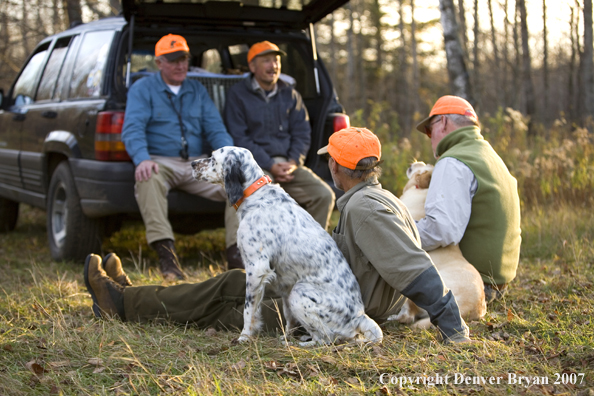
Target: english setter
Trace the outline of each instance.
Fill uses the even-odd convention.
[[[264,173],[255,161],[249,150],[232,146],[221,148],[213,152],[210,158],[192,161],[193,178],[223,185],[231,204],[235,204],[239,218],[238,245],[246,270],[246,295],[244,311],[244,326],[238,341],[245,342],[258,331],[261,325],[260,307],[266,285],[271,283],[282,297],[287,335],[301,324],[309,333],[312,341],[300,343],[305,346],[343,341],[372,342],[382,342],[383,334],[378,324],[365,314],[359,285],[346,260],[329,234],[279,186],[263,178]]]
[[[446,286],[451,289],[457,301],[461,316],[466,320],[476,320],[484,316],[486,312],[486,306],[483,282],[479,272],[464,258],[458,245],[450,245],[445,247],[441,247],[428,252],[432,260],[439,272]],[[415,221],[425,217],[425,202],[434,166],[417,160],[408,168],[407,173],[409,180],[403,189],[403,193],[400,199],[407,207]],[[414,304],[411,300],[407,300],[399,313],[388,318],[388,320],[396,320],[402,323],[412,324],[413,328],[429,328],[431,324],[426,312]]]

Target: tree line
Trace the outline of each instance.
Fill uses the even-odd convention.
[[[495,114],[501,108],[510,108],[521,111],[529,120],[529,136],[549,127],[557,120],[584,126],[594,115],[594,85],[592,29],[592,0],[564,0],[567,16],[557,42],[550,43],[548,27],[551,19],[547,12],[547,5],[556,4],[559,0],[436,0],[434,6],[418,0],[400,0],[385,2],[378,0],[351,0],[348,4],[327,17],[317,26],[318,48],[335,82],[342,103],[349,109],[361,109],[367,116],[373,109],[372,103],[386,102],[383,121],[389,123],[396,117],[400,128],[400,135],[407,136],[418,119],[429,111],[430,107],[438,97],[447,94],[459,95],[470,101],[480,114]],[[542,19],[543,31],[529,31],[528,10]],[[430,7],[440,8],[436,18],[419,22],[419,15]],[[435,31],[440,26],[440,36],[425,33],[430,30]],[[534,49],[534,41],[541,45]],[[442,60],[435,66],[435,58]],[[503,21],[497,19],[502,14]]]
[[[455,94],[470,100],[480,114],[494,114],[501,108],[511,108],[521,111],[529,119],[529,135],[533,135],[546,128],[558,119],[585,126],[594,114],[594,76],[592,18],[592,0],[563,0],[569,13],[559,42],[549,43],[547,6],[560,0],[437,0],[432,4],[415,0],[350,0],[346,5],[335,11],[315,26],[318,48],[335,84],[341,102],[350,114],[358,114],[364,119],[381,104],[380,121],[398,126],[398,136],[408,136],[417,120],[429,111],[431,105],[442,94]],[[63,30],[80,20],[91,20],[120,13],[120,0],[1,0],[0,5],[0,86],[7,90],[35,45],[44,37]],[[528,12],[539,13],[543,23],[543,31],[529,31]],[[419,18],[434,8],[436,18]],[[534,37],[541,43],[539,49],[531,48],[531,41]]]

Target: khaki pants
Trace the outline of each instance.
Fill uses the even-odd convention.
[[[226,202],[227,198],[223,187],[203,181],[198,181],[192,177],[191,161],[199,158],[191,158],[187,161],[176,157],[154,156],[150,158],[159,165],[159,173],[153,173],[149,180],[135,183],[135,195],[146,229],[146,237],[149,244],[156,241],[166,239],[174,240],[173,230],[168,219],[167,193],[174,188],[218,202]],[[227,204],[225,211],[226,248],[237,242],[237,230],[239,223],[234,208]]]
[[[126,321],[143,322],[161,319],[182,324],[191,323],[201,328],[213,327],[217,329],[234,330],[243,328],[243,309],[245,304],[246,282],[245,270],[231,270],[200,283],[192,284],[181,284],[166,287],[162,286],[150,286],[128,287],[124,288],[124,305]],[[263,329],[267,331],[273,331],[281,328],[282,308],[282,301],[278,296],[267,291],[262,303],[262,311]]]
[[[278,184],[298,203],[327,231],[329,222],[335,201],[335,195],[331,187],[307,167],[299,166],[293,173],[294,178],[291,182]],[[272,176],[268,171],[263,171],[268,175],[274,180]],[[275,158],[282,158],[282,162],[287,160],[279,156]]]

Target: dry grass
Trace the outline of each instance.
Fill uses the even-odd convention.
[[[19,224],[14,232],[0,235],[0,249],[4,257],[0,269],[0,395],[91,394],[186,394],[203,395],[260,394],[339,395],[378,394],[594,394],[594,335],[592,330],[594,291],[594,249],[591,243],[594,232],[594,216],[587,210],[567,207],[553,212],[542,209],[524,215],[523,225],[524,235],[523,256],[518,277],[506,298],[489,306],[489,312],[483,321],[470,323],[472,337],[482,342],[468,347],[446,347],[437,342],[435,331],[416,332],[392,322],[384,326],[385,340],[381,346],[366,347],[342,346],[306,349],[282,346],[274,336],[263,335],[252,345],[234,345],[238,332],[218,332],[169,324],[140,325],[111,320],[97,320],[92,316],[90,299],[83,284],[81,263],[55,263],[50,260],[45,238],[44,212],[23,206]],[[124,260],[125,267],[135,284],[160,284],[161,279],[151,266],[155,260],[143,257],[139,251],[127,252],[113,238],[103,244],[105,250],[115,250]],[[205,279],[220,271],[217,260],[221,252],[204,251],[184,259],[192,281]],[[501,377],[500,384],[455,384],[456,372],[473,377]],[[544,385],[507,384],[509,374],[520,376],[547,378],[549,383]],[[144,235],[132,225],[121,231],[139,247]],[[577,385],[553,383],[562,373],[579,375]],[[402,381],[402,375],[420,382],[406,385],[401,389],[398,384],[382,384],[380,379]],[[432,386],[423,383],[435,375],[448,376],[448,384]],[[192,260],[204,262],[206,266],[191,266]]]

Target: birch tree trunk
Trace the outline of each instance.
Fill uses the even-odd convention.
[[[403,136],[409,137],[412,129],[411,121],[411,113],[409,104],[408,69],[408,64],[406,48],[406,42],[404,16],[404,0],[399,0],[399,15],[400,19],[399,24],[400,39],[399,58],[399,70],[396,89],[399,93],[398,104],[398,108],[400,116],[400,124],[403,131]]]
[[[356,90],[349,86],[355,81],[355,71],[354,38],[354,20],[352,6],[350,2],[344,7],[347,11],[349,20],[349,27],[347,30],[347,60],[346,81],[343,82],[344,86],[343,92],[347,92],[348,105],[352,108],[355,106]]]
[[[543,0],[542,4],[543,8],[543,84],[544,110],[543,115],[545,123],[549,121],[549,102],[548,98],[549,94],[549,85],[548,52],[547,23],[546,6],[546,0]]]
[[[570,7],[571,16],[570,17],[570,31],[571,53],[569,63],[568,85],[567,89],[568,91],[566,103],[567,103],[567,112],[572,120],[577,117],[576,104],[578,99],[576,94],[577,90],[576,65],[577,50],[576,49],[576,42],[579,37],[574,23],[575,17],[574,12],[574,8]]]
[[[508,4],[508,0],[505,0],[503,7],[505,16],[503,21],[504,27],[504,34],[503,57],[502,73],[503,95],[503,107],[506,108],[509,106],[510,101],[509,97],[510,95],[508,70],[510,70],[510,65],[508,45],[509,41],[509,29]]]
[[[526,114],[529,118],[528,127],[528,136],[535,136],[534,124],[535,108],[535,96],[533,83],[531,77],[532,73],[531,66],[531,60],[529,46],[529,41],[527,23],[527,13],[525,4],[525,0],[518,0],[520,19],[522,42],[522,88],[524,96]]]
[[[458,37],[458,29],[455,16],[454,6],[452,0],[440,0],[439,5],[441,15],[440,19],[443,30],[448,72],[453,94],[464,98],[474,105],[474,99],[471,90],[471,86],[461,46]]]
[[[466,60],[467,62],[469,58],[468,53],[468,45],[467,26],[465,13],[464,0],[458,0],[458,12],[460,24],[459,29],[460,29],[460,33],[462,49],[465,61]]]
[[[361,17],[363,13],[364,7],[363,0],[359,0],[354,2],[356,9],[358,24],[358,30],[356,36],[356,61],[358,82],[356,84],[358,88],[357,103],[358,101],[358,108],[366,109],[367,105],[367,94],[366,73],[363,54],[364,52],[363,27],[363,21]]]
[[[513,100],[511,106],[518,109],[519,105],[520,85],[521,63],[520,36],[519,29],[519,8],[518,4],[519,0],[516,0],[514,16],[513,39],[514,37],[514,58],[513,73],[512,96]]]
[[[23,49],[26,54],[30,53],[31,49],[29,45],[28,32],[29,31],[28,26],[28,12],[29,12],[26,1],[23,1],[21,5],[22,19],[20,22],[20,31],[23,45]]]
[[[503,102],[502,87],[501,75],[502,75],[501,71],[499,53],[496,37],[496,33],[495,29],[493,12],[492,7],[492,0],[488,0],[488,6],[490,19],[491,31],[491,41],[493,53],[494,61],[494,65],[495,69],[493,74],[496,82],[495,86],[495,90],[497,102],[498,106]]]
[[[479,25],[478,8],[479,0],[474,0],[474,12],[473,43],[473,72],[472,74],[473,78],[472,82],[473,82],[474,91],[476,103],[480,106],[481,98],[482,84],[480,80],[480,72],[479,49]]]
[[[81,5],[80,0],[63,0],[63,6],[66,12],[66,22],[67,26],[71,26],[73,22],[82,21],[82,9]]]
[[[415,5],[414,0],[410,0],[411,8],[411,46],[412,68],[413,77],[412,78],[412,92],[413,96],[411,101],[412,105],[411,111],[414,116],[419,110],[419,95],[420,81],[418,61],[417,46],[416,32],[415,9]]]
[[[593,21],[592,12],[592,0],[584,0],[584,5],[583,9],[584,17],[584,26],[583,57],[581,78],[582,82],[584,110],[582,117],[583,121],[594,115],[593,104],[594,91],[593,58],[593,29],[592,25]]]
[[[52,26],[53,32],[54,34],[63,30],[62,27],[62,23],[60,15],[60,5],[61,1],[59,0],[52,0]]]

